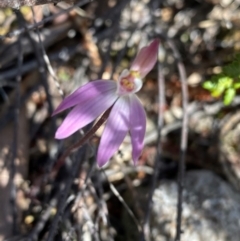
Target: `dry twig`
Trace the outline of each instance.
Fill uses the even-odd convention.
[[[4,39],[18,36],[21,34],[26,32],[37,28],[38,27],[42,26],[47,23],[51,21],[59,16],[69,12],[77,7],[80,7],[84,5],[93,1],[94,0],[84,0],[80,1],[74,5],[68,8],[63,10],[56,14],[45,18],[41,21],[36,24],[32,24],[27,26],[28,27],[20,28],[9,33],[5,35],[4,36],[0,35],[0,40],[4,40]],[[87,16],[84,17],[87,18]]]
[[[188,90],[186,72],[185,67],[181,59],[181,58],[180,54],[173,41],[169,39],[167,41],[169,46],[173,52],[174,56],[177,61],[177,66],[179,73],[181,82],[182,96],[183,118],[181,134],[180,155],[178,174],[178,196],[177,211],[177,215],[176,234],[175,241],[180,241],[181,239],[181,233],[183,232],[181,228],[182,218],[182,201],[183,197],[182,196],[184,184],[185,163],[187,147],[188,133],[188,114],[187,110],[188,106]]]
[[[158,127],[157,131],[158,135],[157,140],[157,152],[154,165],[154,170],[152,178],[152,182],[150,188],[147,205],[147,209],[145,215],[143,226],[143,240],[150,240],[150,220],[152,208],[152,199],[156,185],[160,167],[161,163],[161,152],[162,154],[161,145],[161,133],[163,126],[163,115],[165,103],[165,81],[163,73],[161,64],[159,62],[158,65],[158,97],[159,97],[158,101],[159,105],[158,120]]]

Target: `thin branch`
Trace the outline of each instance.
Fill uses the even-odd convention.
[[[111,76],[110,79],[113,79],[113,76],[117,68],[120,64],[120,63],[124,57],[125,53],[126,54],[129,42],[130,42],[133,35],[134,31],[132,31],[128,39],[125,43],[124,47],[120,50],[117,56],[117,58],[114,64],[111,72]]]
[[[169,46],[172,50],[175,57],[177,61],[177,65],[180,77],[181,82],[182,96],[183,118],[181,133],[180,157],[179,163],[178,176],[178,202],[177,204],[176,233],[175,241],[180,241],[181,239],[181,233],[183,232],[181,228],[182,218],[182,204],[183,198],[182,196],[184,184],[185,162],[187,148],[188,134],[188,115],[187,111],[188,105],[188,90],[186,72],[185,67],[181,59],[181,58],[180,54],[172,40],[168,39],[167,41]]]
[[[85,199],[84,192],[86,189],[88,187],[94,198],[99,203],[98,197],[96,191],[93,186],[94,185],[89,185],[89,182],[91,182],[91,179],[89,179],[93,176],[93,172],[95,167],[95,156],[91,156],[88,161],[90,162],[90,168],[88,169],[86,177],[84,178],[84,182],[80,190],[76,196],[74,197],[75,201],[74,202],[74,206],[78,207],[76,208],[76,212],[78,208],[80,208],[78,204],[82,198],[86,204],[87,203]],[[98,241],[100,240],[98,230],[96,223],[94,223],[87,209],[86,210],[86,205],[83,203],[81,208],[83,208],[83,213],[85,217],[85,221],[86,220],[90,221],[91,225],[90,227],[89,225],[89,229],[94,240]],[[84,209],[85,207],[85,211]],[[87,220],[86,218],[87,216]]]
[[[107,17],[108,19],[112,19],[113,21],[113,23],[111,29],[111,34],[109,37],[109,43],[108,48],[105,54],[102,58],[102,65],[98,75],[100,79],[109,61],[110,57],[110,53],[112,48],[112,44],[116,36],[119,31],[119,26],[121,14],[120,14],[125,7],[128,3],[130,1],[124,0],[120,0],[122,1],[118,1],[115,7],[110,11],[108,16]],[[112,77],[113,73],[113,71],[111,75]]]
[[[72,56],[79,50],[78,46],[74,46],[72,47],[65,47],[61,50],[54,53],[50,55],[50,60],[52,60],[66,62],[66,59],[61,59],[59,55],[59,52],[67,52],[68,56]],[[13,118],[13,113],[10,108],[5,115],[0,119],[0,130],[5,127],[6,124],[12,121],[13,121],[14,117]],[[22,75],[33,69],[37,68],[38,64],[37,60],[32,60],[32,61],[25,64],[23,62],[23,65],[20,72],[21,74]],[[25,103],[27,99],[31,96],[33,92],[38,91],[39,87],[41,86],[40,83],[36,83],[36,85],[35,85],[28,90],[25,95],[22,96],[20,103],[20,107]],[[10,68],[12,69],[5,71],[7,72],[0,73],[0,82],[2,76],[7,79],[8,78],[16,78],[17,74],[17,68]],[[32,139],[35,134],[35,132],[31,134],[31,138],[29,139]]]
[[[165,81],[162,69],[162,64],[158,63],[158,99],[159,106],[158,119],[158,127],[157,131],[158,135],[157,140],[157,151],[154,166],[154,173],[153,173],[151,185],[149,193],[146,212],[143,224],[143,231],[142,240],[146,240],[149,241],[150,239],[150,221],[152,209],[152,205],[153,203],[152,198],[156,187],[157,179],[159,175],[159,173],[161,162],[161,155],[162,151],[161,146],[161,133],[163,126],[163,115],[165,104]]]
[[[100,221],[104,226],[105,227],[109,227],[109,224],[108,219],[109,221],[108,213],[107,204],[103,194],[104,193],[102,184],[101,180],[98,179],[95,184],[97,186],[91,185],[88,186],[90,191],[94,197],[97,203],[98,209],[97,215],[95,219],[95,224],[96,226],[99,225]],[[105,230],[109,233],[108,240],[109,241],[113,240],[113,239],[110,235],[110,234],[109,230]],[[99,171],[95,173],[97,179],[100,175]]]
[[[48,206],[46,209],[42,211],[41,215],[38,221],[30,232],[26,239],[28,241],[34,241],[38,240],[39,233],[42,231],[50,217],[52,213],[53,208],[56,208],[58,199],[59,196],[60,198],[61,189],[59,189],[59,190],[56,195],[56,196],[51,199],[49,203],[48,201]]]
[[[65,187],[62,193],[62,195],[59,199],[58,207],[57,210],[58,210],[52,222],[50,227],[49,232],[47,239],[47,241],[53,241],[57,230],[60,219],[62,217],[64,210],[66,206],[66,201],[71,188],[73,182],[83,163],[86,159],[86,148],[82,148],[79,153],[79,155],[77,155],[73,158],[75,159],[71,164],[71,168],[69,176],[65,183]]]
[[[103,168],[102,170],[101,168],[102,172],[106,178],[107,181],[112,192],[118,199],[123,205],[127,212],[133,220],[137,227],[139,232],[142,232],[142,228],[138,220],[130,208],[120,194],[111,182],[109,181],[107,176]]]
[[[76,151],[88,141],[96,132],[104,123],[108,117],[112,108],[111,106],[109,109],[104,112],[104,113],[94,126],[87,132],[84,135],[80,140],[69,147],[60,157],[57,162],[55,169],[59,169],[60,165],[61,167],[65,161],[66,158],[72,153]]]
[[[43,58],[47,67],[49,73],[52,77],[61,97],[64,98],[64,94],[59,83],[59,81],[52,67],[48,56],[43,45],[43,43],[41,39],[39,30],[37,27],[37,32],[39,44],[40,44],[41,50],[43,54]],[[33,16],[34,24],[37,24],[35,16],[34,8],[32,6],[31,8],[32,14]]]
[[[21,34],[26,32],[37,28],[38,27],[42,26],[47,23],[51,21],[59,16],[69,12],[73,10],[74,8],[83,6],[84,5],[93,1],[94,0],[83,0],[81,1],[80,1],[74,5],[68,8],[63,10],[56,14],[45,18],[41,21],[36,24],[32,24],[27,26],[28,27],[18,29],[8,33],[9,34],[4,35],[0,35],[0,40],[3,40],[7,38],[10,38],[18,36]],[[87,16],[82,16],[82,17],[86,18],[90,18]]]
[[[40,75],[41,81],[42,84],[46,93],[48,105],[49,114],[51,114],[53,111],[53,107],[51,97],[49,93],[49,90],[47,80],[47,74],[44,60],[42,56],[41,50],[43,50],[39,48],[43,45],[41,39],[38,27],[37,30],[38,42],[37,42],[34,40],[30,34],[30,33],[26,27],[26,33],[28,37],[31,44],[32,44],[34,51],[35,49],[34,54],[35,54],[38,65],[38,70]],[[26,21],[25,20],[21,13],[19,11],[19,18],[23,19],[22,20],[22,21]],[[40,47],[39,47],[38,43],[40,44]],[[55,128],[55,126],[52,127]]]
[[[75,52],[82,53],[83,53],[79,45],[76,46],[66,46],[61,49],[50,54],[49,53],[49,57],[50,61],[65,62],[75,54],[77,53]],[[17,70],[15,67],[13,67],[6,70],[0,71],[0,87],[7,86],[15,87],[15,82],[11,82],[8,80],[14,78],[18,75]],[[30,60],[32,61],[24,61],[23,65],[20,72],[21,74],[22,75],[23,75],[37,68],[38,68],[39,64],[38,63],[35,59]],[[63,55],[67,56],[67,58],[63,57]]]
[[[86,223],[90,232],[91,235],[94,241],[100,241],[99,232],[97,231],[99,231],[97,226],[95,225],[93,220],[85,203],[86,203],[86,199],[84,204],[84,202],[83,201],[82,206],[83,216],[86,221]]]

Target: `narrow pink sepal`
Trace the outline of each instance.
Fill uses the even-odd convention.
[[[135,166],[140,156],[144,146],[144,139],[146,128],[146,114],[144,109],[140,101],[136,95],[132,95],[130,98],[130,131],[132,146],[132,156]]]
[[[159,41],[160,40],[156,39],[152,41],[150,45],[142,48],[137,55],[132,64],[130,70],[137,71],[139,71],[142,78],[146,76],[151,70],[154,66],[157,60],[158,53]]]
[[[116,90],[117,86],[115,81],[107,80],[98,80],[87,83],[79,88],[74,92],[65,98],[52,114],[53,115],[55,115],[69,108],[79,104],[80,105],[85,105],[85,103],[92,99],[94,99],[98,96],[103,96],[111,90]]]
[[[118,97],[115,91],[110,90],[107,92],[105,92],[105,95],[99,94],[100,95],[95,95],[95,98],[91,99],[76,106],[72,109],[64,120],[60,127],[58,129],[55,135],[56,140],[57,139],[63,139],[69,136],[78,130],[90,123],[99,116],[111,106],[112,106],[115,101],[116,101]]]
[[[112,109],[108,119],[103,133],[100,142],[98,149],[97,158],[97,162],[99,166],[100,167],[101,167],[109,161],[109,160],[114,154],[118,149],[120,145],[123,141],[129,129],[129,116],[130,112],[129,107],[129,99],[128,95],[123,97],[119,98],[115,104],[114,105]]]

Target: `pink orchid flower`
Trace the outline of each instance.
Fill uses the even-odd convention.
[[[97,162],[100,167],[107,163],[117,150],[124,139],[128,132],[130,132],[132,147],[132,157],[135,165],[139,157],[143,148],[144,138],[146,127],[146,116],[145,111],[135,93],[141,89],[142,85],[142,80],[146,75],[154,66],[156,64],[159,41],[155,39],[149,46],[142,48],[131,65],[130,70],[124,70],[121,74],[117,82],[109,80],[98,80],[90,82],[81,87],[64,99],[54,112],[54,115],[67,109],[74,106],[58,129],[55,135],[55,139],[63,139],[68,137],[94,120],[113,105],[100,141],[97,157]]]

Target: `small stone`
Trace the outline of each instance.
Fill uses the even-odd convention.
[[[202,80],[202,77],[199,73],[195,72],[193,73],[188,77],[187,81],[189,85],[194,86],[198,85]]]

